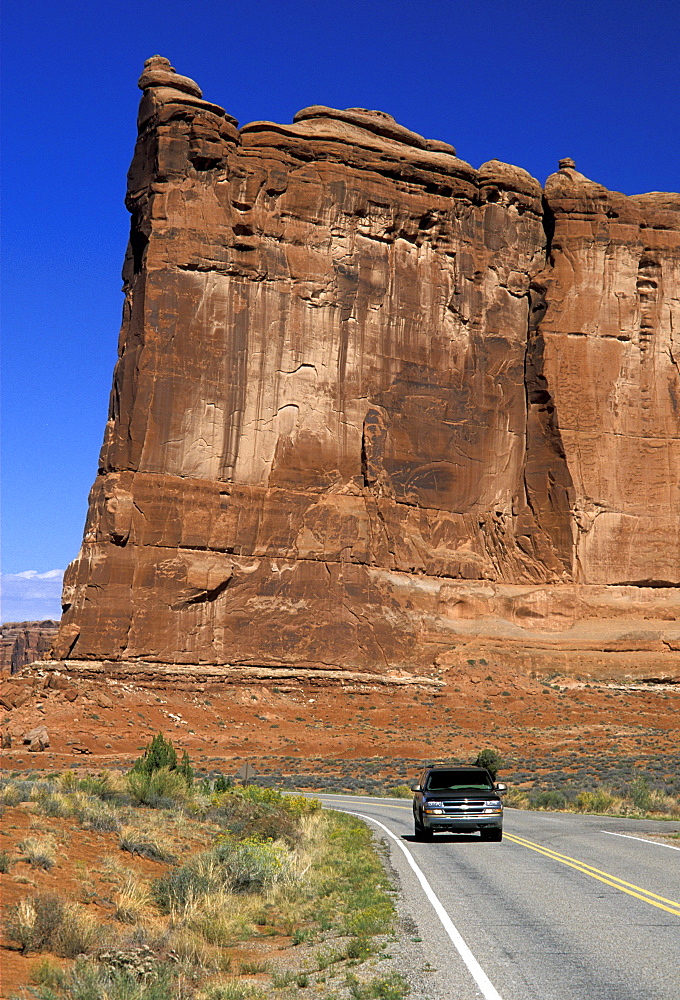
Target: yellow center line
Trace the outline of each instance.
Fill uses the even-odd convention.
[[[515,834],[505,834],[516,842],[529,847],[538,849],[549,854],[559,860],[564,860],[575,863],[585,869],[611,879],[629,888],[640,891],[656,899],[674,906],[680,906],[677,902],[655,894],[643,889],[637,885],[629,883],[615,876],[589,865],[582,861],[560,853]]]
[[[575,859],[506,832],[503,837],[520,846],[525,847],[553,860],[566,865],[618,890],[674,915],[680,916],[680,903],[655,894],[638,886],[618,878]]]
[[[362,799],[358,797],[358,801],[362,802],[367,805],[371,804],[375,805],[376,804],[381,808],[389,808],[406,810],[410,812],[412,811],[412,806],[394,805],[380,802],[376,803],[375,799]]]
[[[534,842],[510,833],[505,830],[503,839],[508,840],[520,846],[525,847],[553,860],[557,861],[629,895],[674,915],[680,916],[680,903],[655,894],[650,891],[593,867],[579,860],[552,850]],[[411,806],[405,806],[380,803],[381,808],[403,809],[411,812]]]

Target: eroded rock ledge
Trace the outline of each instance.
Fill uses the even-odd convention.
[[[523,169],[493,160],[474,170],[449,144],[419,136],[382,112],[314,106],[299,112],[291,125],[257,121],[242,127],[161,57],[150,59],[140,80],[139,136],[128,178],[131,233],[124,269],[125,305],[109,417],[81,552],[66,574],[63,623],[52,656],[87,666],[87,662],[222,666],[430,675],[473,651],[543,663],[552,655],[577,669],[680,677],[676,616],[680,583],[679,499],[680,195],[659,193],[626,197],[590,181],[566,158],[543,187]]]

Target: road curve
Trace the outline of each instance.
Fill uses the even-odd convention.
[[[506,810],[502,844],[481,842],[477,835],[438,835],[432,843],[414,842],[410,801],[352,796],[320,795],[326,806],[358,814],[377,822],[375,832],[387,842],[407,910],[417,926],[425,957],[435,971],[425,973],[422,996],[432,1000],[676,1000],[680,997],[680,850],[645,838],[646,833],[680,832],[680,824],[596,816]]]

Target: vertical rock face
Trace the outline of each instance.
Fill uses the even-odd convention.
[[[43,659],[49,652],[58,628],[57,622],[50,620],[37,622],[10,622],[0,625],[0,677],[4,677],[17,673],[24,666],[36,660]]]
[[[456,157],[453,147],[412,133],[381,112],[313,106],[298,113],[292,126],[258,121],[242,128],[159,56],[144,66],[137,146],[127,182],[132,231],[124,268],[125,306],[109,419],[80,555],[66,573],[62,626],[53,655],[78,660],[423,671],[470,636],[471,622],[493,622],[488,634],[515,642],[529,619],[577,621],[594,585],[607,618],[620,616],[621,602],[639,601],[641,585],[679,586],[678,515],[678,374],[680,197],[656,194],[627,198],[591,183],[566,160],[544,188],[522,169],[493,160],[476,170]],[[601,598],[615,584],[622,600]]]
[[[625,197],[593,183],[575,170],[571,161],[564,161],[564,168],[546,181],[545,198],[554,229],[549,252],[550,267],[534,282],[549,307],[539,325],[545,377],[550,388],[574,491],[573,514],[575,525],[574,578],[585,583],[678,584],[680,569],[680,396],[680,195],[653,194]]]

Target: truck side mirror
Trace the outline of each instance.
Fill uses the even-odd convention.
[[[415,784],[411,786],[411,791],[416,792],[421,791],[421,787],[420,784]]]
[[[497,782],[495,785],[495,789],[500,793],[502,794],[506,792],[507,792],[507,786],[505,783],[501,782]]]

